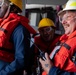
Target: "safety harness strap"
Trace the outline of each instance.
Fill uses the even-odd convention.
[[[7,33],[7,30],[1,27],[0,26],[0,30],[4,32],[5,33]]]
[[[11,53],[14,53],[14,50],[9,49],[2,47],[0,47],[0,50]]]

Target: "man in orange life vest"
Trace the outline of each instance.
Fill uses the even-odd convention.
[[[30,38],[30,33],[33,34],[34,34],[37,32],[28,24],[29,20],[25,17],[20,15],[20,14],[22,11],[22,0],[2,0],[2,4],[0,6],[0,75],[22,75],[21,71],[24,67],[25,69],[28,73],[28,70],[30,62],[29,63],[30,59],[29,61],[30,57],[30,42],[28,38]]]
[[[41,58],[40,61],[42,65],[42,66],[48,75],[53,75],[51,74],[56,75],[76,75],[76,41],[75,43],[76,39],[76,0],[69,0],[66,4],[65,8],[61,11],[58,13],[60,22],[62,23],[65,30],[65,33],[62,37],[61,35],[60,42],[58,44],[51,53],[50,56],[51,61],[50,59],[49,61],[48,55],[46,52],[45,55],[46,58],[44,62]],[[54,67],[53,65],[54,63]]]
[[[40,35],[35,36],[34,39],[35,43],[39,48],[40,50],[48,53],[49,55],[50,53],[53,49],[55,45],[58,41],[60,37],[58,34],[55,34],[55,29],[56,27],[54,23],[51,19],[47,18],[43,18],[39,23],[38,27],[39,33]],[[37,48],[35,48],[35,51],[36,55],[39,55],[39,52]]]

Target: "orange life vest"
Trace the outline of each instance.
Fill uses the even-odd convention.
[[[68,37],[65,35],[63,35],[60,39],[61,43],[60,44],[61,46],[59,50],[55,55],[53,59],[54,59],[54,62],[53,62],[55,66],[61,68],[59,69],[65,70],[71,72],[76,72],[76,66],[74,62],[72,61],[72,57],[73,55],[76,51],[76,41],[75,43],[76,39],[76,31],[75,31]],[[50,56],[51,58],[51,53]]]
[[[11,13],[10,13],[7,19],[6,19],[2,21],[1,19],[0,30],[0,60],[7,61],[5,62],[10,62],[14,60],[14,54],[13,45],[10,41],[10,38],[13,31],[16,27],[18,24],[19,26],[19,22],[20,23],[27,28],[30,33],[32,34],[36,34],[36,32],[28,23],[29,21],[26,17],[22,16],[18,16],[17,14]]]
[[[72,33],[69,37],[64,34],[60,39],[61,43],[63,43],[63,44],[60,48],[58,52],[56,52],[54,57],[53,58],[54,62],[52,63],[57,67],[63,70],[65,70],[69,72],[76,72],[76,67],[75,63],[71,60],[73,55],[76,51],[76,41],[75,43],[76,39],[76,31]],[[47,75],[45,71],[41,74],[43,75]],[[50,56],[50,58],[52,54],[51,52]]]

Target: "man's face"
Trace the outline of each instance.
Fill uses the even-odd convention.
[[[1,6],[0,7],[0,18],[3,18],[6,13],[6,12],[8,8],[8,3],[7,2],[3,2]],[[2,0],[0,0],[0,1],[1,1]]]
[[[52,40],[54,35],[54,29],[52,27],[46,26],[48,27],[43,27],[39,29],[39,31],[40,35],[44,41],[48,42]]]
[[[63,25],[65,32],[65,34],[70,35],[76,28],[76,12],[69,11],[65,11],[67,12],[63,15],[62,20],[62,22],[61,22]]]

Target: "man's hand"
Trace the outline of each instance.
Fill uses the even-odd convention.
[[[53,65],[53,64],[50,59],[48,54],[46,52],[45,55],[46,60],[42,60],[41,57],[39,60],[41,64],[43,69],[44,69],[44,72],[45,70],[48,75],[50,69]]]

